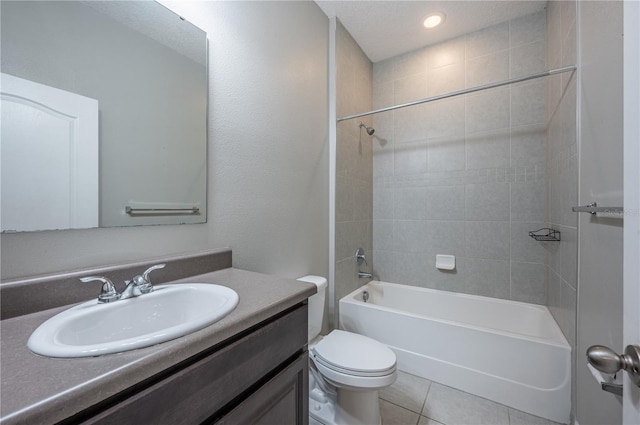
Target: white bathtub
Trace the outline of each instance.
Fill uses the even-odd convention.
[[[397,355],[399,369],[494,401],[528,413],[562,423],[569,423],[571,404],[571,349],[547,307],[524,303],[381,282],[373,281],[341,299],[339,303],[340,328],[369,336],[389,346]],[[363,290],[369,293],[368,303],[363,302]]]

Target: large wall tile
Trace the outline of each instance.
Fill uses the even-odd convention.
[[[509,79],[509,72],[510,54],[509,50],[501,51],[478,57],[467,61],[466,66],[466,87],[474,87]]]
[[[558,321],[559,310],[561,305],[562,287],[562,280],[560,276],[551,269],[547,267],[547,305],[554,316]]]
[[[395,256],[393,255],[393,251],[379,250],[374,250],[373,255],[373,272],[374,276],[377,280],[395,283],[401,282],[395,279],[396,275],[396,270],[398,265],[395,260]]]
[[[376,109],[384,107],[393,106],[394,104],[394,100],[393,81],[383,81],[385,82],[375,83],[373,85],[373,103],[372,107]],[[378,117],[378,115],[373,116],[374,122]]]
[[[394,219],[394,190],[385,187],[382,185],[376,188],[373,199],[373,217],[375,220],[384,219]],[[336,207],[338,212],[338,200],[336,200]],[[336,211],[336,221],[338,221],[338,214]]]
[[[427,135],[429,139],[438,138],[442,138],[460,136],[464,136],[465,130],[465,103],[463,98],[455,98],[453,99],[438,101],[427,105],[426,126]]]
[[[576,228],[568,227],[559,227],[562,231],[562,240],[560,244],[560,260],[561,262],[559,271],[564,281],[575,289],[577,286],[578,251],[577,230]]]
[[[335,271],[336,291],[335,295],[337,300],[338,300],[356,289],[361,285],[357,275],[357,264],[354,256],[337,262]],[[336,310],[338,307],[338,303],[336,303]]]
[[[399,143],[408,142],[419,140],[423,140],[427,138],[427,105],[418,105],[415,106],[394,111],[394,127],[393,131],[394,143],[399,144]]]
[[[467,136],[466,141],[466,165],[467,169],[497,168],[508,168],[510,165],[510,130],[507,128],[484,133],[477,133]]]
[[[426,187],[404,187],[406,188],[397,189],[394,193],[394,219],[399,220],[426,220]]]
[[[472,294],[497,298],[506,299],[510,299],[510,281],[509,277],[510,273],[509,261],[501,260],[471,259],[467,258],[464,263],[465,265],[465,292]]]
[[[404,77],[399,79],[395,79],[393,83],[394,99],[394,104],[400,104],[421,99],[427,97],[427,78],[426,69],[421,73]]]
[[[561,302],[560,309],[562,318],[561,321],[561,328],[571,346],[575,346],[576,338],[576,321],[577,299],[577,294],[575,289],[569,285],[566,281],[561,281],[563,282],[561,290]]]
[[[545,227],[545,222],[511,222],[510,240],[511,254],[511,261],[541,263],[546,263],[547,250],[546,246],[553,244],[558,242],[541,242],[536,240],[529,236],[529,232],[538,230]]]
[[[577,205],[578,194],[577,165],[576,110],[576,73],[566,73],[545,78],[547,96],[545,117],[547,130],[546,165],[547,177],[547,226],[561,231],[561,243],[544,243],[547,254],[548,286],[547,305],[568,341],[572,347],[574,354],[572,362],[574,373],[576,366],[576,306],[577,242],[577,214],[571,212],[571,206]],[[575,25],[576,9],[576,1],[548,2],[547,9],[547,65],[549,69],[575,64],[577,48]],[[575,415],[575,372],[572,376],[573,407]]]
[[[553,273],[544,263],[553,264],[560,277],[563,262],[559,245],[552,249],[548,243],[535,242],[527,233],[548,225],[547,215],[557,217],[557,224],[565,221],[564,206],[557,206],[553,214],[547,212],[546,184],[551,187],[562,180],[549,177],[552,169],[561,169],[555,156],[547,157],[546,99],[548,91],[545,84],[525,83],[396,110],[372,118],[376,132],[372,139],[374,187],[373,206],[374,229],[373,234],[375,268],[385,280],[452,291],[545,303],[549,299],[546,274]],[[381,106],[392,95],[395,102],[448,93],[462,88],[534,73],[547,67],[546,12],[540,12],[380,62],[373,66],[374,104]],[[456,269],[451,272],[435,269],[436,254],[456,255]],[[558,141],[557,153],[563,152],[567,127],[552,121]],[[562,87],[559,78],[555,95],[559,104]],[[556,116],[567,115],[571,105],[566,105]],[[562,61],[561,47],[552,60]],[[535,274],[531,269],[542,269],[542,275]],[[558,31],[568,33],[558,22]],[[559,201],[563,192],[558,191],[556,196]]]
[[[425,138],[424,140],[416,141],[408,143],[396,144],[393,151],[394,171],[394,175],[408,174],[425,173],[427,170],[427,142]]]
[[[530,43],[536,41],[544,41],[546,34],[546,11],[542,11],[537,13],[536,13],[512,20],[510,28],[510,42],[512,47]]]
[[[428,78],[427,91],[427,96],[430,97],[447,93],[463,89],[465,86],[465,66],[463,62],[459,62],[445,66],[434,68],[429,68],[427,71]]]
[[[517,126],[545,123],[546,118],[545,105],[545,98],[546,88],[544,80],[534,80],[533,82],[529,82],[518,85],[511,88],[511,126]]]
[[[465,257],[502,260],[509,260],[510,254],[510,229],[509,222],[489,222],[465,221]]]
[[[544,71],[546,70],[546,43],[542,40],[528,44],[512,48],[510,54],[511,59],[510,66],[510,78],[513,78],[525,76]]]
[[[394,151],[393,146],[388,146],[385,148],[374,146],[373,159],[373,173],[374,177],[388,176],[392,176],[394,172]]]
[[[507,49],[509,46],[509,22],[505,22],[467,35],[466,40],[466,60],[493,53],[498,51]]]
[[[515,127],[511,127],[511,167],[534,166],[540,166],[541,171],[545,169],[546,159],[546,154],[545,150],[547,137],[545,126],[538,124],[525,126]]]
[[[428,242],[426,238],[426,222],[422,220],[393,220],[393,250],[397,252],[401,252],[422,253],[426,252]]]
[[[531,182],[519,182],[511,183],[511,221],[545,221],[546,186],[544,181],[535,181]]]
[[[459,63],[464,63],[465,59],[466,40],[464,36],[429,47],[427,51],[427,60],[426,60],[428,68],[437,68]]]
[[[391,58],[386,60],[378,62],[373,65],[372,73],[373,83],[374,86],[387,83],[393,83],[393,75],[395,63],[394,58]]]
[[[372,258],[373,238],[372,218],[374,213],[383,218],[393,218],[393,193],[381,191],[376,194],[377,202],[374,206],[373,187],[374,183],[373,170],[374,145],[379,139],[373,139],[357,126],[360,121],[371,127],[374,117],[364,117],[359,120],[351,120],[339,123],[337,128],[336,181],[335,289],[336,315],[333,319],[337,323],[338,299],[354,290],[364,282],[358,279],[355,258],[355,250],[359,247],[364,248],[368,258]],[[374,96],[372,84],[373,78],[373,66],[345,28],[339,22],[336,30],[337,108],[338,116],[371,110]],[[393,102],[393,87],[392,82],[379,81],[375,95],[379,102]],[[393,114],[377,118],[388,129],[378,132],[378,136],[388,137],[390,146],[393,142]],[[378,164],[393,168],[393,153],[379,152]],[[382,71],[375,76],[380,79]]]
[[[463,135],[446,137],[429,139],[427,151],[427,168],[429,172],[465,170],[465,141]]]
[[[431,220],[464,220],[465,216],[465,189],[463,185],[458,185],[454,186],[430,186],[426,188],[426,196],[427,200],[426,211],[426,217]]]
[[[465,196],[466,214],[465,219],[471,221],[510,221],[509,196],[509,184],[505,183],[492,183],[490,184],[470,184],[466,186]]]
[[[427,281],[427,287],[434,289],[463,293],[467,292],[465,274],[466,270],[464,257],[456,257],[456,266],[454,270],[440,270],[435,267],[435,258],[427,258],[427,273],[426,277]]]
[[[393,250],[393,220],[373,220],[373,244],[376,250]]]
[[[465,229],[464,222],[457,221],[426,220],[425,225],[426,253],[426,261],[430,264],[435,264],[436,254],[454,255],[458,257],[465,257],[465,244],[464,235]]]
[[[497,129],[508,128],[510,120],[510,92],[509,88],[502,88],[485,91],[480,94],[469,95],[466,99],[466,113],[467,121],[466,128],[467,134],[471,134],[479,132],[484,132]]]
[[[424,287],[426,286],[426,278],[428,265],[424,260],[424,253],[406,252],[393,252],[392,255],[396,264],[395,267],[395,273],[392,282],[401,282],[404,284],[415,286]]]
[[[511,262],[511,299],[518,301],[545,305],[547,300],[546,289],[546,265],[539,263],[527,263]]]
[[[427,49],[419,49],[403,54],[394,58],[393,77],[395,80],[424,73],[426,71],[428,58],[428,53]]]
[[[572,65],[577,63],[577,45],[576,38],[577,40],[576,24],[574,19],[569,26],[562,42],[562,64],[566,66],[568,65]]]

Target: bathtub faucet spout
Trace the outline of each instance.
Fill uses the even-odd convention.
[[[364,278],[373,279],[373,275],[370,273],[363,272],[359,272],[358,275],[359,278]]]

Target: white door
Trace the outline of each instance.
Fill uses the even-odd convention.
[[[23,231],[98,227],[98,101],[93,99],[6,74],[1,74],[1,139],[1,231]]]
[[[579,206],[585,206],[595,202],[601,207],[615,207],[626,206],[623,197],[623,101],[624,97],[623,76],[623,2],[578,1],[579,35],[579,129],[580,133],[579,154]],[[604,391],[588,369],[585,353],[591,345],[604,345],[619,353],[623,350],[623,240],[623,218],[577,212],[579,240],[576,368],[576,416],[580,425],[618,425],[622,423],[622,399],[618,396]]]
[[[625,1],[624,6],[624,144],[624,206],[626,211],[624,221],[624,324],[623,345],[640,344],[640,176],[640,28],[640,4],[636,1]],[[623,385],[625,389],[623,396],[623,423],[628,424],[640,424],[640,389],[630,381],[629,376],[625,373]]]

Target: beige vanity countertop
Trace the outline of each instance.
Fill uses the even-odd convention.
[[[151,377],[182,361],[255,325],[303,301],[316,292],[315,285],[288,279],[230,268],[178,280],[174,282],[213,283],[233,288],[238,294],[240,300],[235,310],[223,319],[197,332],[154,346],[122,353],[86,358],[67,359],[42,357],[34,354],[27,349],[27,341],[32,332],[44,321],[71,306],[57,308],[0,321],[1,342],[0,353],[0,424],[52,424],[69,417],[141,381]]]

